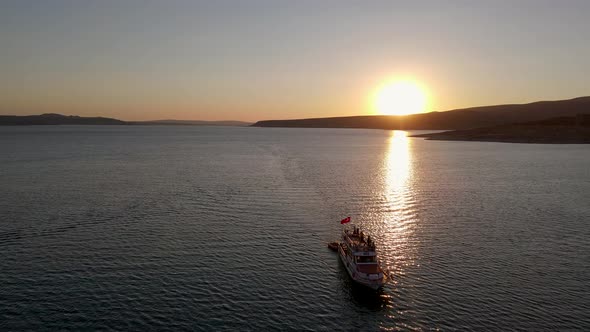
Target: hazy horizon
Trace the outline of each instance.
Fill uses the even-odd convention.
[[[254,122],[258,120],[345,116],[374,114],[371,98],[378,86],[389,80],[407,79],[419,82],[428,96],[425,111],[439,111],[484,105],[524,103],[545,100],[568,99],[588,95],[590,46],[586,40],[590,25],[586,17],[590,3],[583,1],[537,1],[451,2],[419,1],[411,4],[393,1],[352,2],[348,1],[298,2],[273,1],[196,3],[185,1],[156,2],[74,1],[5,1],[0,4],[0,43],[4,47],[0,63],[0,114],[23,115],[54,113],[70,115],[111,117],[126,120],[158,120],[163,119]]]

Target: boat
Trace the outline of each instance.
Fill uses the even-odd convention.
[[[370,236],[366,236],[360,229],[353,225],[352,228],[344,228],[342,236],[342,240],[339,244],[338,249],[339,256],[352,280],[357,283],[375,290],[381,289],[387,280],[387,276],[381,267],[378,259],[374,242]]]

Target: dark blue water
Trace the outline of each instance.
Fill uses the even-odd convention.
[[[405,137],[403,132],[371,130],[100,126],[0,127],[0,330],[50,329],[177,330],[431,330],[568,330],[590,330],[590,145],[541,145],[427,141]],[[393,278],[382,292],[372,293],[352,285],[336,256],[325,245],[339,236],[339,220],[349,215],[375,238],[383,264]]]

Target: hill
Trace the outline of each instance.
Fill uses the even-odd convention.
[[[186,125],[209,126],[247,126],[252,123],[237,121],[204,121],[182,120],[167,120],[145,121],[124,121],[116,119],[103,117],[91,117],[69,116],[59,114],[47,113],[47,114],[24,116],[4,115],[0,115],[0,125],[10,126],[27,125]]]
[[[356,128],[381,129],[430,130],[454,130],[475,128],[520,122],[537,121],[553,117],[568,116],[584,113],[590,113],[590,97],[581,97],[573,99],[556,101],[543,101],[524,104],[513,104],[475,107],[438,112],[434,112],[401,116],[358,116],[302,119],[288,120],[271,120],[259,121],[252,126],[258,127],[296,127],[319,128]]]
[[[431,140],[474,141],[508,142],[513,143],[535,143],[558,144],[573,144],[590,143],[590,114],[580,114],[574,117],[561,117],[529,122],[509,124],[465,130],[458,130],[443,132],[415,135],[412,137],[424,137]]]
[[[59,114],[47,113],[48,114],[25,116],[0,115],[0,125],[123,125],[128,124],[127,122],[111,118],[99,117],[91,117],[67,116]]]

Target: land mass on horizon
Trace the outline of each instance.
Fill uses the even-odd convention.
[[[239,121],[204,121],[182,120],[130,121],[101,117],[66,116],[58,114],[48,114],[25,116],[0,116],[0,125],[169,125],[224,126],[285,127],[310,128],[352,128],[402,130],[448,130],[443,132],[415,136],[435,140],[455,140],[533,143],[590,143],[590,96],[566,100],[533,102],[534,103],[486,106],[400,116],[385,115],[377,116],[356,116],[287,120],[273,120],[259,121],[253,124]]]
[[[495,142],[520,143],[559,144],[590,144],[590,114],[579,114],[574,117],[560,117],[537,121],[501,125],[471,129],[463,130],[458,130],[412,135],[412,137],[423,137],[429,140],[470,141]]]
[[[524,104],[512,104],[474,107],[438,112],[434,112],[405,115],[382,115],[317,118],[285,120],[269,120],[259,121],[252,125],[256,127],[289,127],[312,128],[352,128],[375,129],[404,130],[461,130],[515,123],[544,120],[555,117],[572,116],[579,114],[590,113],[590,95],[567,100],[549,101],[542,101]]]
[[[191,120],[163,120],[141,121],[125,121],[112,118],[100,117],[84,117],[71,115],[69,116],[51,113],[45,113],[47,114],[22,116],[8,115],[0,115],[0,125],[8,126],[41,125],[178,125],[201,126],[248,126],[252,123],[240,121],[213,121]]]

